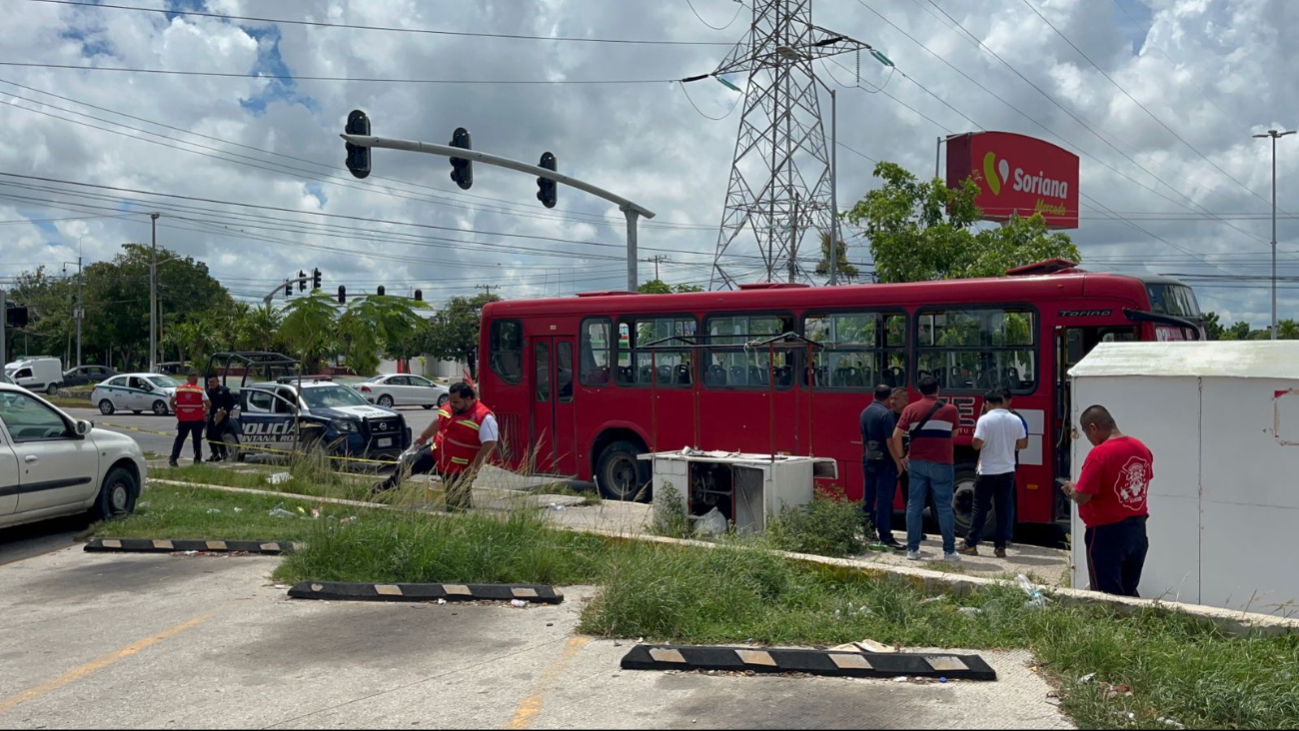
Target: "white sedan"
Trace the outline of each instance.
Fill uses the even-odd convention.
[[[96,385],[91,394],[91,403],[98,407],[101,413],[107,416],[119,410],[129,410],[136,414],[148,411],[160,416],[166,416],[170,411],[169,401],[180,383],[167,375],[152,373],[135,373],[118,375]]]
[[[448,389],[421,376],[406,374],[388,374],[375,376],[354,386],[370,402],[386,408],[394,408],[400,406],[421,406],[427,409],[444,405],[450,397]]]
[[[14,385],[0,384],[0,528],[57,517],[87,513],[97,520],[123,517],[133,512],[147,475],[147,466],[139,445],[128,436],[94,428],[92,423],[75,419],[35,394]]]

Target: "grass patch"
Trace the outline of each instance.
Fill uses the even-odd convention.
[[[319,522],[345,519],[355,515],[360,519],[369,520],[375,511],[360,511],[349,507],[322,505],[318,507],[322,517],[314,521],[310,517],[310,506],[275,498],[166,486],[154,486],[143,494],[135,515],[125,520],[100,524],[96,529],[96,536],[117,538],[263,540],[302,541],[308,539]],[[278,507],[300,516],[296,518],[274,518],[269,513]]]
[[[370,499],[370,488],[378,477],[338,472],[330,469],[326,460],[301,457],[280,465],[261,465],[219,466],[205,463],[174,468],[155,468],[150,470],[150,478],[281,492],[319,497],[339,498],[364,501]],[[290,480],[276,484],[271,481],[271,475],[289,473]]]
[[[787,506],[767,525],[767,537],[774,547],[787,551],[838,557],[857,556],[867,549],[863,537],[863,515],[860,502],[849,501],[841,489],[837,488],[833,494],[827,494],[817,491],[811,503],[800,506]]]
[[[275,575],[286,583],[304,580],[431,583],[533,583],[567,585],[592,583],[599,577],[610,548],[604,538],[550,529],[544,518],[532,511],[514,511],[502,514],[476,513],[456,517],[393,513],[344,525],[316,520],[305,538],[308,548],[287,558]]]

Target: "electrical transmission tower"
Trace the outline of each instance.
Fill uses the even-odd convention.
[[[871,46],[812,24],[812,0],[756,0],[753,4],[753,20],[749,32],[711,75],[748,73],[748,81],[715,256],[713,282],[720,277],[727,287],[735,285],[720,262],[747,227],[753,230],[769,281],[787,270],[791,282],[796,277],[799,246],[807,228],[829,233],[836,206],[832,196],[831,168],[813,61],[830,56],[871,50]]]

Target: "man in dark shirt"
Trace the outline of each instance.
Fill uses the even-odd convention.
[[[218,377],[210,376],[207,381],[207,394],[212,406],[208,413],[206,430],[211,452],[211,461],[216,463],[230,457],[222,437],[233,429],[233,416],[236,406],[236,400],[231,391],[221,383]]]
[[[886,385],[878,385],[875,390],[873,403],[861,413],[859,423],[863,446],[863,466],[865,485],[863,508],[864,518],[873,525],[881,544],[897,549],[903,548],[893,536],[891,528],[894,498],[899,474],[899,465],[892,455],[888,444],[896,427],[896,417],[890,407],[892,389]]]

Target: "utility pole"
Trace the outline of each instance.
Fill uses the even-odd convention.
[[[1276,130],[1270,130],[1265,134],[1254,134],[1254,138],[1271,138],[1272,144],[1272,216],[1271,261],[1271,296],[1272,300],[1271,319],[1271,340],[1278,340],[1277,285],[1277,186],[1276,161],[1276,141],[1282,137],[1295,134],[1295,131],[1280,132]]]
[[[788,264],[788,282],[792,284],[796,282],[797,268],[797,248],[799,224],[799,210],[800,196],[795,194],[790,222],[791,228],[791,241],[794,246],[790,250]]]
[[[8,309],[4,287],[0,286],[0,370],[3,370],[3,366],[7,363],[6,344],[6,331],[8,316]]]
[[[660,263],[671,261],[670,257],[665,255],[656,255],[656,256],[643,260],[646,263],[653,263],[655,267],[655,280],[661,280],[659,267]]]
[[[499,285],[477,285],[476,289],[484,290],[489,297],[492,289],[499,289]]]
[[[150,331],[149,354],[149,372],[157,372],[157,314],[158,310],[157,301],[157,260],[156,237],[156,222],[161,213],[150,213],[151,221],[151,234],[152,240],[150,270]]]

